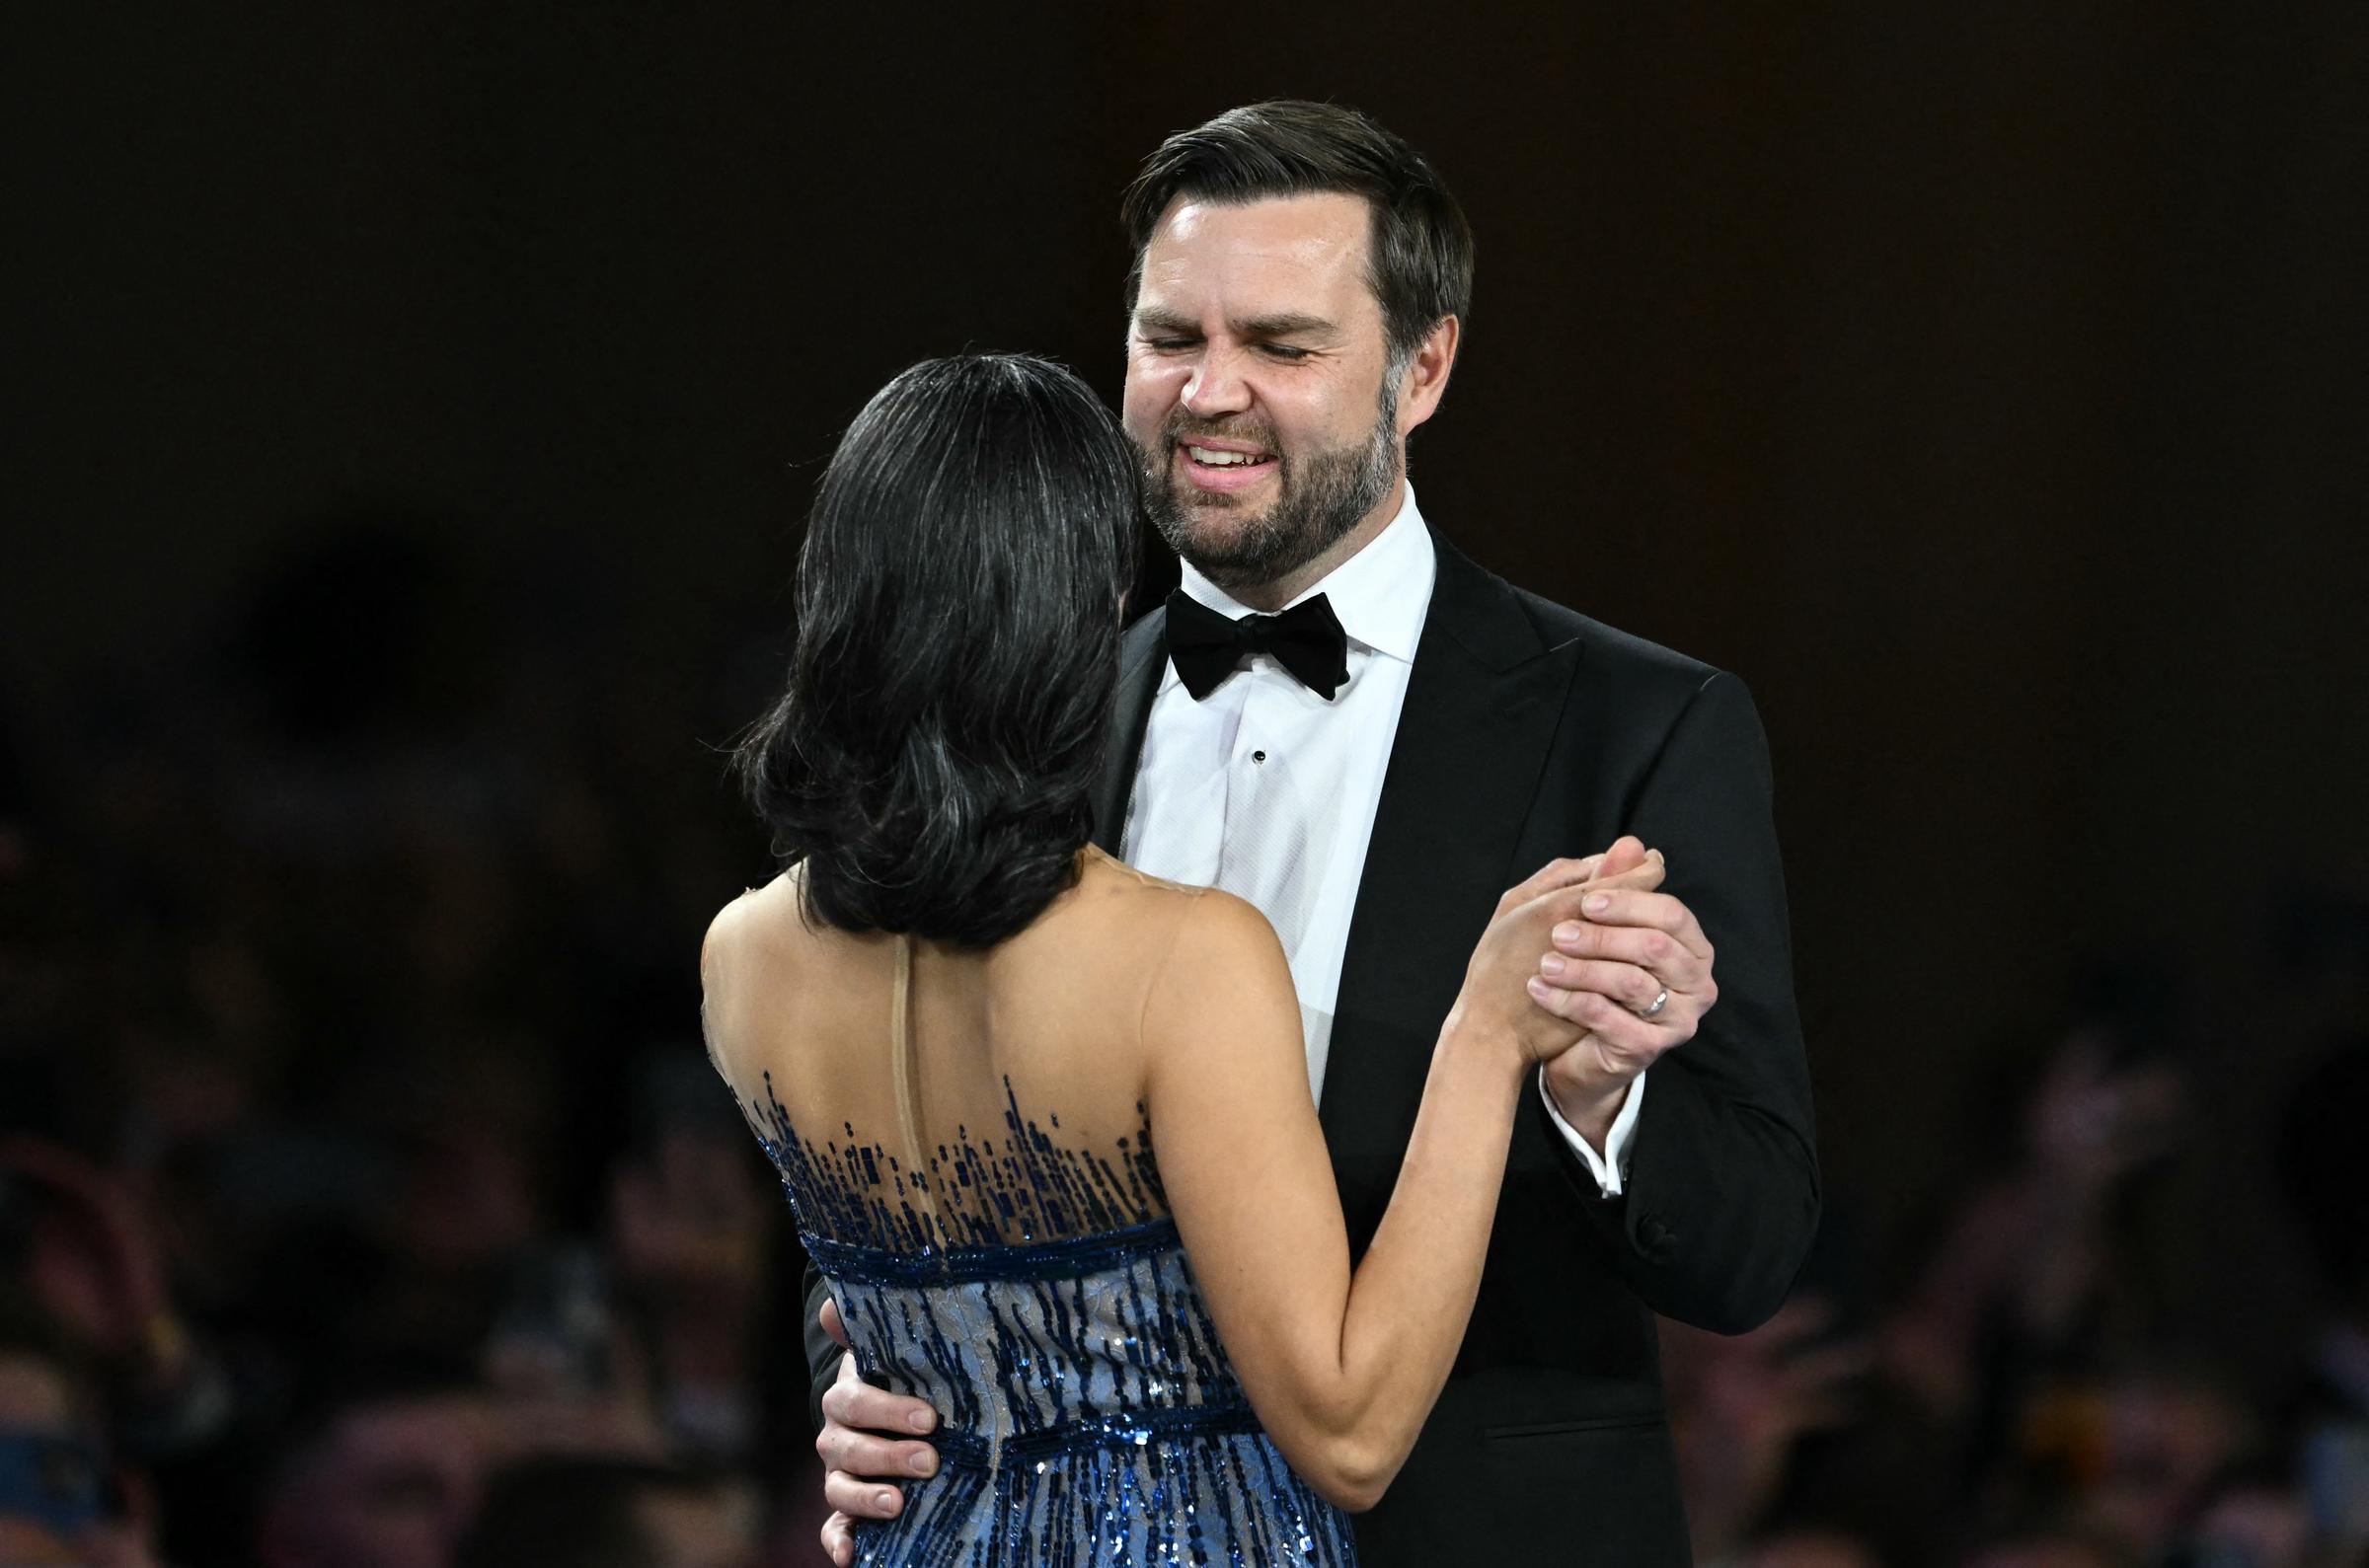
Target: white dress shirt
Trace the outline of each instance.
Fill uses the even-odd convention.
[[[1307,864],[1289,880],[1297,894],[1290,909],[1264,910],[1284,943],[1299,1000],[1312,1094],[1320,1098],[1328,1067],[1344,948],[1396,728],[1437,571],[1433,545],[1410,485],[1401,510],[1374,540],[1290,603],[1325,594],[1347,635],[1347,680],[1329,703],[1264,654],[1255,656],[1202,701],[1195,702],[1170,663],[1151,705],[1123,838],[1123,859],[1148,873],[1188,884],[1216,885],[1231,805],[1243,810],[1244,779],[1257,781],[1269,833],[1278,817],[1303,835]],[[1644,1081],[1635,1080],[1601,1155],[1568,1125],[1546,1092],[1539,1083],[1552,1120],[1609,1196],[1621,1193]],[[1254,613],[1185,563],[1181,587],[1190,598],[1234,620]]]

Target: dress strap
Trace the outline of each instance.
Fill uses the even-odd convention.
[[[890,1014],[892,1074],[898,1123],[904,1148],[907,1187],[914,1193],[942,1245],[946,1236],[920,1136],[920,1095],[915,1036],[911,1012],[913,942],[910,933],[898,933],[895,939]]]

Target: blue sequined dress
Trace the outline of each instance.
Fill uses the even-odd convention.
[[[1030,1120],[1005,1086],[1003,1126],[992,1136],[972,1127],[925,1152],[913,1130],[909,1038],[897,1044],[903,1156],[842,1124],[836,1138],[802,1137],[766,1082],[765,1103],[747,1109],[781,1177],[807,1251],[829,1282],[861,1371],[872,1382],[925,1399],[940,1413],[938,1476],[903,1484],[907,1505],[895,1520],[858,1525],[858,1564],[901,1568],[1190,1564],[1353,1565],[1348,1521],[1294,1474],[1255,1420],[1187,1266],[1158,1176],[1147,1125],[1104,1151],[1063,1147],[1057,1115]],[[899,953],[899,1031],[910,959]]]

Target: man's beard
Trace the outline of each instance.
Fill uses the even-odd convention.
[[[1247,420],[1197,422],[1180,407],[1165,424],[1156,451],[1144,452],[1147,511],[1166,544],[1218,587],[1230,593],[1278,581],[1322,555],[1357,526],[1389,493],[1398,466],[1395,427],[1397,377],[1384,378],[1378,417],[1361,446],[1323,449],[1295,458],[1284,456],[1270,426]],[[1232,530],[1195,528],[1195,511],[1240,512],[1238,496],[1200,491],[1175,471],[1174,452],[1194,437],[1255,442],[1278,464],[1279,491],[1263,515],[1249,516]]]

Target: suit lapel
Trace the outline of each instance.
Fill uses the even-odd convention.
[[[1151,706],[1166,668],[1164,634],[1166,610],[1164,605],[1147,614],[1122,635],[1110,746],[1094,798],[1094,844],[1114,858],[1121,854],[1127,812]]]
[[[1320,1111],[1357,1252],[1362,1252],[1395,1184],[1440,1024],[1453,1005],[1470,951],[1503,890],[1528,871],[1511,863],[1578,656],[1577,643],[1547,647],[1510,588],[1439,540],[1437,574],[1387,768],[1343,956],[1337,1009]]]

